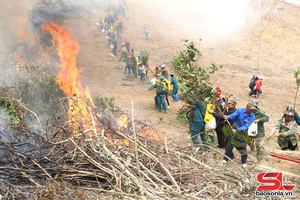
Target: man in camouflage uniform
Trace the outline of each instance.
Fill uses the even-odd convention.
[[[296,150],[297,147],[296,134],[298,126],[295,120],[294,121],[294,116],[293,107],[289,106],[288,106],[286,110],[285,109],[283,117],[279,120],[278,120],[272,130],[273,137],[277,137],[277,142],[281,148],[281,150],[288,150],[286,149],[292,150]]]
[[[250,136],[251,140],[252,138],[251,144],[250,146],[251,150],[255,150],[256,147],[256,155],[258,160],[261,160],[262,158],[262,140],[264,136],[265,138],[265,130],[264,123],[269,121],[269,116],[267,116],[265,112],[258,107],[258,103],[256,100],[253,101],[257,102],[257,103],[254,104],[257,105],[256,108],[255,112],[254,110],[255,118],[254,123],[258,124],[257,125],[257,133],[256,135],[252,137]]]

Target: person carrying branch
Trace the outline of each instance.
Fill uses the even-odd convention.
[[[233,149],[236,148],[239,152],[241,155],[242,168],[246,168],[247,166],[247,156],[248,158],[247,149],[247,144],[246,139],[248,136],[247,131],[250,126],[254,121],[255,120],[255,116],[253,112],[256,110],[256,106],[255,102],[249,102],[246,108],[239,108],[233,113],[229,115],[225,115],[222,117],[226,120],[234,120],[234,125],[231,131],[233,135],[231,136],[230,141],[230,145],[229,143],[225,150],[225,155],[222,162],[227,164],[228,160],[228,156],[230,159],[234,159]]]
[[[206,146],[202,147],[202,144],[206,144],[207,142],[207,140],[205,136],[205,124],[204,120],[205,106],[202,104],[203,103],[190,101],[189,103],[191,107],[191,110],[188,112],[187,117],[189,120],[189,127],[191,135],[191,138],[193,143],[196,147],[196,151],[197,153],[201,153],[204,151],[208,151],[211,149],[210,148]],[[199,139],[200,137],[201,139],[201,140]]]
[[[158,111],[161,112],[162,112],[162,107],[166,114],[168,112],[165,100],[165,96],[167,91],[167,88],[164,82],[164,76],[160,76],[160,82],[157,81],[154,85],[147,89],[147,91],[149,91],[155,88],[156,88],[156,94],[155,99]]]
[[[298,145],[297,146],[296,134],[298,126],[294,118],[293,106],[288,106],[284,112],[283,113],[283,117],[277,121],[275,125],[272,130],[272,135],[269,137],[277,137],[277,142],[282,150],[291,150],[293,151],[297,149]]]

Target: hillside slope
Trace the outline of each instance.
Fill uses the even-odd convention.
[[[290,4],[280,3],[278,13],[265,30],[261,43],[261,56],[259,73],[257,68],[258,50],[258,39],[256,35],[259,30],[258,26],[252,27],[245,25],[238,32],[238,37],[231,36],[213,43],[206,43],[205,38],[201,38],[203,42],[201,42],[199,37],[188,34],[186,39],[193,39],[203,55],[201,59],[201,65],[208,66],[212,63],[224,66],[222,70],[212,77],[213,84],[222,88],[224,93],[228,92],[233,93],[240,107],[244,107],[248,101],[253,99],[248,96],[248,83],[253,74],[263,74],[265,77],[262,96],[258,99],[260,106],[270,117],[270,121],[266,125],[266,133],[269,134],[275,121],[281,117],[286,105],[293,105],[296,86],[292,72],[298,67],[297,61],[299,57],[300,41],[299,7]],[[158,113],[154,107],[154,91],[148,92],[144,91],[148,86],[143,85],[136,79],[129,85],[122,80],[124,64],[108,54],[110,50],[104,35],[97,28],[95,24],[99,16],[82,16],[82,23],[72,21],[69,25],[79,41],[81,48],[78,59],[78,66],[83,67],[82,79],[83,85],[88,86],[94,96],[114,96],[116,105],[131,114],[132,100],[133,102],[135,119],[142,121],[154,127],[160,132],[164,133],[170,146],[177,146],[184,147],[191,144],[187,125],[179,123],[176,119],[176,112],[182,106],[182,102],[172,103],[168,114]],[[120,19],[124,26],[123,37],[119,38],[119,45],[125,38],[131,43],[131,47],[137,52],[144,50],[151,52],[149,63],[152,70],[161,61],[168,63],[184,46],[181,40],[185,36],[183,30],[176,31],[181,28],[172,23],[177,18],[176,13],[168,18],[174,19],[163,21],[164,17],[163,7],[158,6],[158,0],[140,3],[140,1],[129,0],[127,16]],[[262,164],[286,170],[294,173],[299,169],[298,165],[287,161],[281,162],[266,155],[266,159]],[[275,149],[277,145],[275,140],[265,143],[265,147],[268,152]],[[249,163],[251,163],[251,169],[255,171],[256,163],[254,153],[250,153]],[[144,41],[143,30],[145,26],[149,29],[151,41]],[[100,13],[102,18],[106,13]],[[298,155],[299,151],[292,153]],[[193,24],[198,20],[194,19]]]

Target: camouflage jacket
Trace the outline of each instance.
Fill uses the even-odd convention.
[[[288,147],[288,142],[291,141],[292,145],[295,146],[296,144],[296,138],[295,134],[297,131],[298,126],[296,122],[297,121],[292,121],[287,124],[285,122],[284,118],[279,120],[278,120],[272,130],[272,134],[276,133],[280,133],[281,134],[278,138],[277,141],[280,146],[284,147]]]

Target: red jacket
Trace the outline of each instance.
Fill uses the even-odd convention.
[[[255,83],[255,88],[256,90],[260,90],[262,86],[262,80],[258,79]]]

